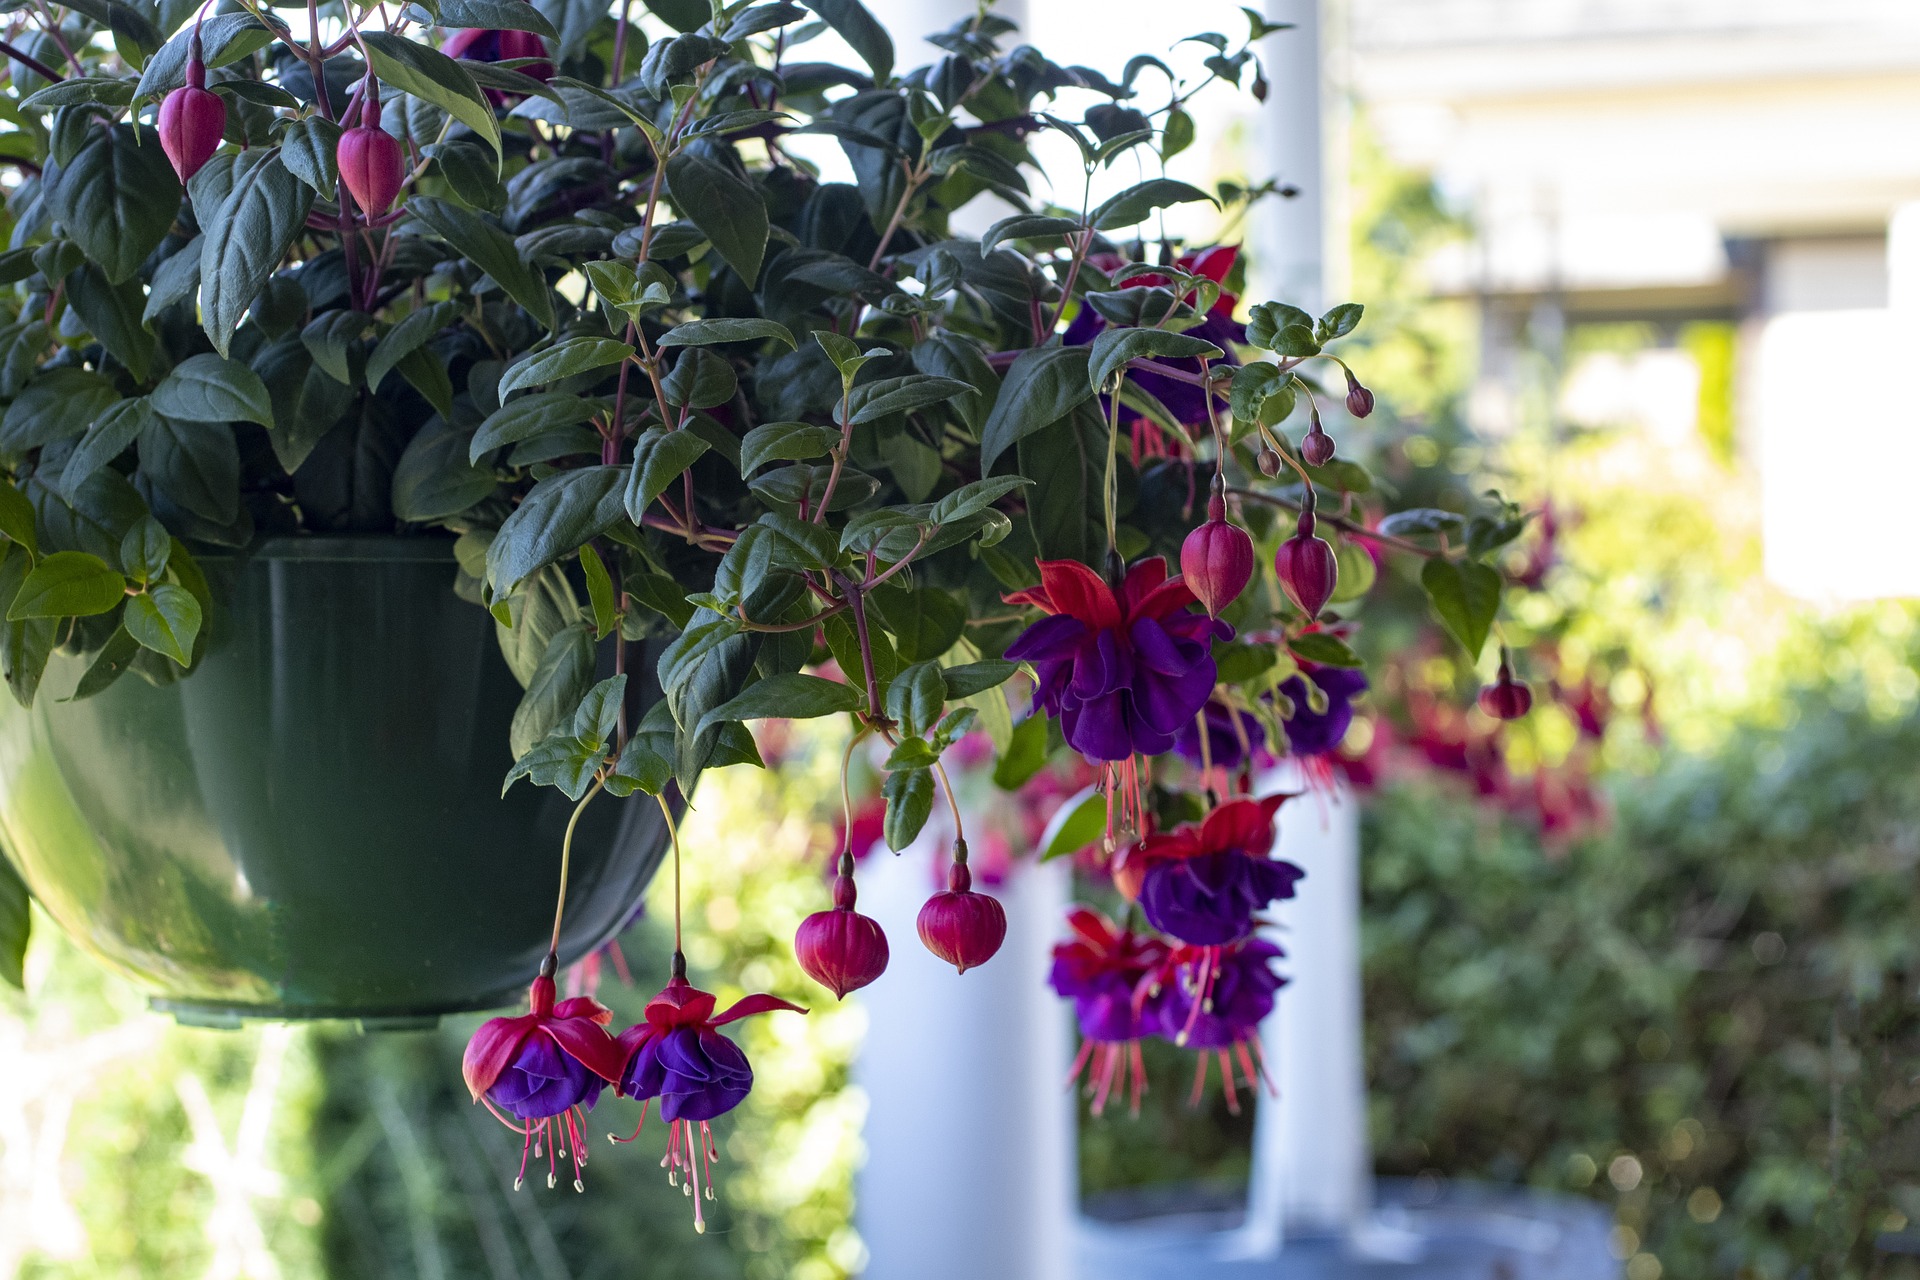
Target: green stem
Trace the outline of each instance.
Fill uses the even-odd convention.
[[[570,867],[571,844],[579,818],[587,805],[604,786],[604,778],[596,777],[593,784],[576,805],[568,821],[563,839],[562,855],[559,884],[550,951],[557,955],[559,945]]]

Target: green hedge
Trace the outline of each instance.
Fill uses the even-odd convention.
[[[1613,829],[1558,855],[1438,782],[1393,786],[1370,805],[1365,838],[1366,992],[1373,1131],[1381,1173],[1484,1177],[1587,1192],[1617,1205],[1616,1243],[1632,1277],[1919,1276],[1920,1236],[1920,1012],[1914,1003],[1920,948],[1920,716],[1879,720],[1846,695],[1828,691],[1798,697],[1784,727],[1739,734],[1711,758],[1670,758],[1654,776],[1617,782]]]

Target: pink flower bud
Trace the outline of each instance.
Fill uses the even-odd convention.
[[[1532,691],[1525,682],[1514,679],[1507,651],[1503,647],[1501,661],[1495,683],[1482,688],[1478,695],[1478,704],[1481,710],[1490,717],[1504,721],[1518,720],[1528,714],[1532,705]]]
[[[195,60],[189,63],[186,85],[169,93],[163,101],[158,118],[158,129],[161,146],[183,184],[193,177],[208,161],[221,144],[227,119],[227,111],[224,99],[204,87],[205,66]]]
[[[923,905],[916,922],[923,944],[938,957],[954,965],[960,974],[987,961],[996,953],[1004,941],[1007,924],[1002,904],[988,895],[972,892],[970,872],[964,862],[956,860],[949,870],[949,890],[935,894]],[[959,852],[964,857],[964,845]]]
[[[849,992],[864,987],[880,977],[889,963],[889,946],[880,924],[854,910],[856,894],[852,877],[843,873],[836,876],[834,884],[835,908],[810,914],[797,929],[794,946],[796,959],[807,974],[842,998]]]
[[[1335,553],[1330,544],[1314,535],[1315,519],[1310,503],[1302,513],[1296,533],[1282,544],[1276,553],[1275,566],[1281,586],[1291,601],[1311,620],[1316,618],[1336,589],[1338,572]]]
[[[1259,469],[1264,476],[1271,478],[1277,477],[1282,468],[1283,462],[1278,452],[1270,446],[1263,445],[1256,455],[1256,462]]]
[[[1316,419],[1302,441],[1300,448],[1301,455],[1308,465],[1322,467],[1333,458],[1336,450],[1335,443]]]
[[[1208,521],[1190,532],[1183,544],[1180,559],[1183,581],[1210,616],[1216,617],[1243,592],[1252,576],[1254,567],[1254,547],[1248,532],[1227,521],[1224,496],[1217,493],[1210,498]]]
[[[1375,398],[1372,392],[1358,382],[1349,370],[1346,375],[1348,389],[1346,399],[1346,409],[1353,418],[1364,419],[1370,415],[1375,405]]]
[[[380,128],[380,110],[377,90],[369,80],[361,124],[344,132],[338,145],[337,162],[342,179],[355,202],[368,217],[379,217],[391,208],[404,183],[404,162],[399,142]]]

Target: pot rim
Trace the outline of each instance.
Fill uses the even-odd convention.
[[[245,547],[195,546],[194,555],[202,561],[241,561],[258,560],[330,563],[409,563],[452,564],[455,560],[453,539],[424,535],[351,533],[347,534],[306,533],[293,535],[276,535],[256,540]]]

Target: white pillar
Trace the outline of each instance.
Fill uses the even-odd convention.
[[[868,1280],[1065,1280],[1072,1275],[1077,1186],[1072,1098],[1065,1084],[1071,1059],[1070,1012],[1044,981],[1070,892],[1065,860],[1045,866],[1024,865],[1001,887],[976,886],[1001,899],[1009,919],[1006,943],[990,963],[961,975],[923,948],[914,925],[919,908],[935,887],[935,853],[944,874],[944,843],[925,840],[897,858],[880,848],[861,865],[859,905],[887,931],[891,957],[887,973],[856,997],[865,1004],[870,1023],[853,1076],[868,1098],[866,1162],[856,1182],[856,1223],[868,1251]]]
[[[1249,247],[1255,301],[1280,300],[1319,314],[1327,299],[1324,272],[1327,188],[1323,128],[1321,0],[1266,0],[1267,19],[1296,25],[1261,42],[1259,51],[1270,81],[1269,97],[1259,115],[1260,162],[1251,176],[1261,179],[1271,176],[1299,190],[1291,199],[1271,197],[1258,206],[1257,233]]]
[[[1904,315],[1920,315],[1920,202],[1911,201],[1897,206],[1890,217],[1887,234],[1888,301],[1890,308]]]

